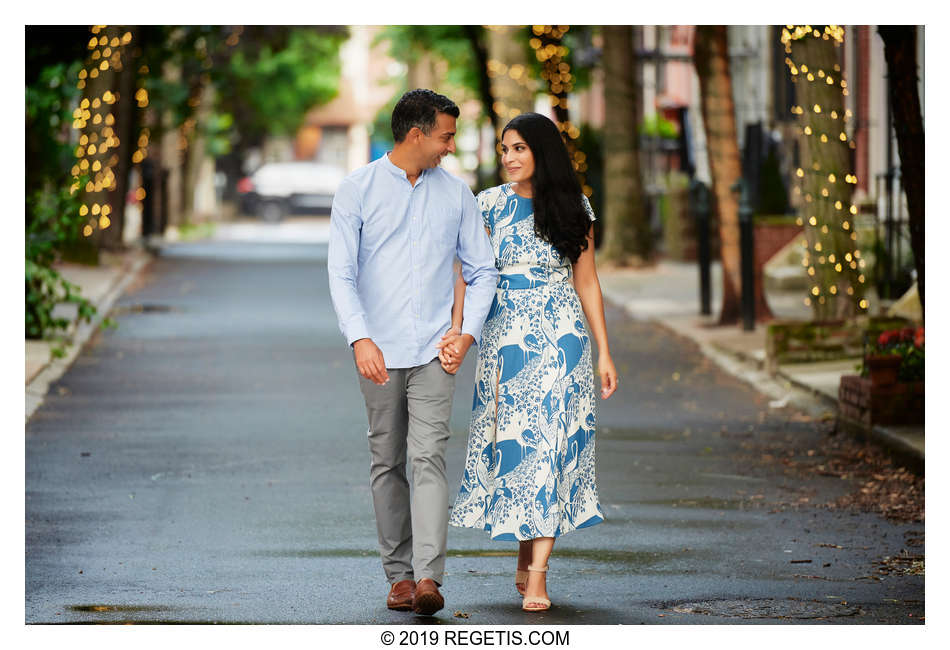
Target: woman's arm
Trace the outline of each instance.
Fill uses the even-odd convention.
[[[588,245],[573,266],[573,283],[597,346],[599,355],[598,370],[601,382],[602,398],[607,399],[617,388],[617,374],[610,353],[605,321],[603,298],[595,266],[594,253],[593,226],[591,226],[587,237]]]
[[[460,366],[463,356],[458,349],[452,349],[449,343],[460,337],[463,318],[464,297],[467,286],[462,276],[460,266],[456,267],[458,275],[454,288],[454,301],[450,328],[435,347],[439,350],[438,355],[443,369],[451,374],[455,374]]]
[[[454,375],[464,357],[460,349],[451,349],[447,347],[450,339],[460,336],[463,319],[464,297],[467,286],[461,274],[461,267],[457,265],[456,269],[458,276],[454,288],[454,301],[450,328],[436,347],[439,349],[439,355],[443,368]],[[491,237],[491,231],[486,226],[485,231]]]
[[[455,334],[460,334],[462,325],[463,315],[464,300],[466,285],[462,277],[460,264],[456,266],[457,278],[454,289],[454,302],[452,310],[451,327]]]

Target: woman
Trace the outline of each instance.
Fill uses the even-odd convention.
[[[554,123],[542,115],[527,112],[510,121],[502,133],[502,161],[511,182],[483,191],[476,198],[493,246],[500,275],[496,296],[482,331],[478,357],[470,435],[464,476],[449,522],[456,526],[487,529],[494,540],[520,541],[515,583],[526,611],[544,611],[550,607],[546,586],[547,561],[558,535],[604,521],[595,483],[594,453],[595,403],[590,337],[581,316],[582,308],[597,344],[602,398],[607,399],[617,388],[617,374],[609,352],[602,296],[594,261],[592,210],[578,183],[565,146]],[[446,371],[455,372],[460,362],[457,346],[444,344],[439,356]],[[452,327],[460,332],[464,286],[458,279]]]

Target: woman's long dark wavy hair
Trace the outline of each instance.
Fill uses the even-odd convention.
[[[582,200],[582,191],[574,171],[567,149],[555,124],[549,118],[537,113],[523,113],[511,120],[503,129],[502,138],[508,130],[514,130],[521,136],[531,151],[534,159],[535,169],[531,182],[533,193],[535,232],[537,236],[553,245],[561,255],[576,263],[581,253],[587,246],[590,221]]]

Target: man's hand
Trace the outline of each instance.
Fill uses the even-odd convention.
[[[439,350],[439,358],[442,366],[445,371],[451,374],[455,374],[460,366],[469,348],[474,342],[474,338],[469,334],[456,334],[454,330],[449,330],[442,338],[442,339],[436,346]]]
[[[438,355],[443,369],[451,374],[455,374],[460,363],[451,364],[448,357],[443,349],[447,344],[457,336],[461,335],[461,326],[457,325],[452,325],[441,338],[440,343],[436,344],[436,348],[439,350]]]
[[[357,369],[361,376],[372,381],[378,385],[383,385],[389,381],[389,376],[385,364],[382,352],[370,338],[364,338],[353,342],[354,357]]]

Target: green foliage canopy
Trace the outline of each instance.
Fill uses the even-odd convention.
[[[142,85],[149,91],[150,106],[157,114],[170,116],[171,128],[177,128],[194,115],[199,92],[208,85],[214,89],[213,116],[198,126],[208,138],[209,154],[216,155],[258,144],[268,136],[291,135],[298,129],[307,111],[334,98],[338,90],[340,71],[339,49],[348,34],[346,28],[327,26],[143,26],[143,62],[146,72]],[[168,67],[178,70],[176,75],[161,74]]]
[[[283,43],[264,42],[259,49],[238,48],[222,67],[216,68],[214,76],[217,93],[217,110],[220,114],[233,116],[233,124],[241,133],[242,138],[252,142],[257,141],[268,135],[291,135],[298,129],[305,114],[313,107],[327,103],[337,95],[340,72],[339,50],[346,35],[343,30],[312,27],[308,28],[289,28]]]
[[[411,65],[417,63],[427,55],[443,60],[448,63],[445,81],[450,85],[470,92],[472,96],[477,97],[480,91],[480,75],[470,36],[466,31],[465,25],[401,25],[385,27],[375,39],[374,44],[388,40],[390,47],[389,54],[396,60]]]

